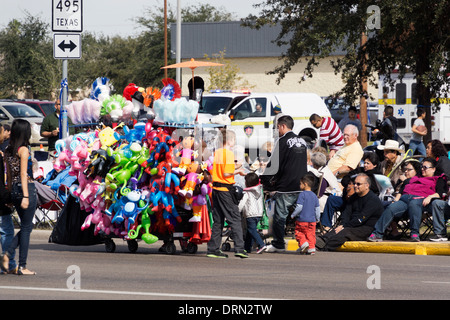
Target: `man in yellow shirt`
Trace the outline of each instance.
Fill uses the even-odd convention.
[[[341,177],[345,175],[351,171],[357,168],[362,158],[364,153],[362,148],[358,140],[358,136],[359,132],[357,127],[353,125],[349,124],[344,129],[344,147],[337,151],[335,155],[330,159],[327,165],[336,177]]]
[[[228,256],[220,250],[222,239],[222,234],[225,218],[230,226],[234,243],[235,252],[235,256],[243,258],[249,258],[244,250],[244,246],[241,217],[238,207],[238,201],[235,194],[235,185],[234,174],[246,175],[242,168],[237,170],[235,168],[234,154],[232,150],[235,144],[236,138],[234,132],[229,130],[221,130],[222,135],[223,147],[215,151],[214,155],[212,175],[213,184],[212,199],[212,210],[213,224],[211,234],[211,238],[207,245],[207,257],[216,258],[227,258]]]

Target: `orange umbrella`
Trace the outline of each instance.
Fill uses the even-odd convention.
[[[174,68],[190,68],[192,71],[192,84],[194,90],[194,69],[198,67],[204,67],[219,66],[223,66],[223,64],[206,61],[197,61],[192,58],[190,59],[192,60],[179,63],[166,66],[161,68],[161,69]]]

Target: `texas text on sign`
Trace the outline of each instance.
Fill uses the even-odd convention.
[[[82,32],[83,28],[82,17],[82,0],[52,0],[52,30],[58,32]]]

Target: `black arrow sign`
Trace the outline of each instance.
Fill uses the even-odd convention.
[[[70,40],[70,43],[68,44],[66,44],[64,40],[57,46],[61,49],[61,50],[65,52],[65,49],[70,49],[70,53],[71,52],[78,46]]]

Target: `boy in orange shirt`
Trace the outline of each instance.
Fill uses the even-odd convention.
[[[234,183],[235,185],[234,174],[246,175],[243,169],[235,169],[234,155],[232,150],[236,141],[235,132],[228,130],[221,130],[222,136],[222,148],[215,151],[214,155],[212,175],[213,185],[212,195],[213,217],[213,224],[211,238],[207,245],[207,257],[216,258],[227,258],[228,256],[221,251],[220,248],[222,237],[222,232],[224,225],[224,220],[227,219],[227,222],[231,229],[232,235],[234,242],[235,256],[243,258],[249,257],[244,251],[243,230],[242,232],[241,216],[238,207],[239,202],[236,197]]]

